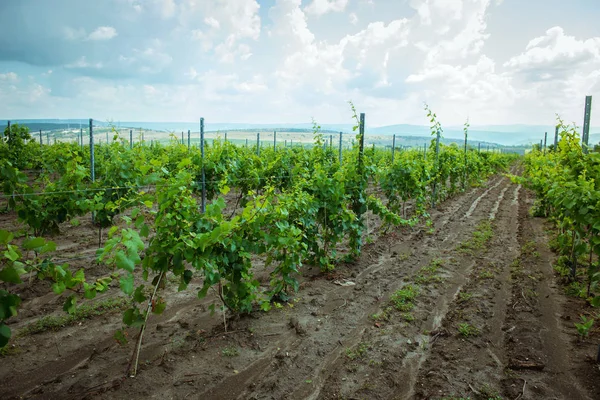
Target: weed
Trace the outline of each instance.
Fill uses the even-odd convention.
[[[489,400],[501,400],[502,398],[499,394],[497,390],[492,387],[488,384],[484,384],[479,390],[479,391],[483,397]]]
[[[345,354],[346,352],[346,357],[347,357],[351,360],[358,359],[356,358],[361,358],[365,355],[368,350],[369,345],[367,343],[361,342],[354,349],[350,348],[347,348]]]
[[[232,346],[227,346],[229,347],[226,347],[221,350],[222,355],[226,357],[234,357],[239,355],[239,351],[236,347]]]
[[[402,313],[402,317],[406,322],[410,322],[414,321],[415,318],[413,314],[411,313],[404,313],[403,315]]]
[[[458,330],[461,335],[465,337],[478,336],[480,333],[479,329],[474,326],[469,324],[470,323],[462,323],[458,325]]]
[[[22,330],[18,332],[17,336],[21,337],[48,331],[56,331],[66,326],[73,325],[83,320],[91,318],[95,316],[100,316],[112,311],[121,310],[125,308],[128,304],[128,299],[121,297],[111,298],[90,304],[85,304],[77,307],[74,313],[65,315],[55,316],[51,315],[43,317],[25,326]]]
[[[386,321],[386,322],[390,320],[390,313],[393,309],[390,307],[386,307],[386,309],[381,311],[381,312],[371,315],[371,318],[377,322]]]
[[[415,300],[419,292],[419,286],[407,285],[401,289],[397,291],[392,295],[391,300],[397,310],[405,312],[411,311],[414,307],[413,301]]]
[[[466,302],[470,300],[473,296],[473,294],[472,293],[464,292],[460,292],[458,298],[459,296],[459,302]]]
[[[440,259],[433,259],[429,265],[425,267],[421,268],[415,280],[416,284],[428,284],[434,282],[440,282],[443,280],[440,276],[436,274],[443,265],[443,261]]]
[[[486,220],[481,222],[473,233],[470,239],[460,244],[456,251],[462,252],[468,254],[472,254],[476,250],[482,249],[489,241],[493,236],[493,232],[492,225],[489,220]]]
[[[480,272],[479,277],[482,279],[490,279],[494,278],[494,274],[490,271],[485,270]]]
[[[593,325],[595,321],[593,318],[586,318],[588,317],[582,315],[581,318],[581,323],[575,323],[575,326],[579,334],[582,338],[588,336],[589,332]]]

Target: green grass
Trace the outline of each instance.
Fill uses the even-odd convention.
[[[74,313],[57,316],[50,315],[41,318],[27,325],[17,333],[17,337],[21,337],[49,331],[57,331],[67,326],[73,325],[79,322],[96,316],[100,316],[116,310],[122,310],[128,306],[128,299],[121,297],[116,297],[89,304],[85,304],[77,307]]]
[[[391,300],[395,308],[400,311],[406,312],[411,311],[414,307],[413,301],[415,300],[419,292],[419,287],[415,285],[406,285],[401,289],[397,291],[392,295]]]
[[[426,284],[433,283],[442,282],[443,280],[437,273],[443,265],[443,261],[440,259],[433,259],[429,265],[420,269],[414,281],[418,284]]]
[[[232,346],[228,346],[230,347],[226,347],[221,350],[222,355],[226,357],[234,357],[239,355],[239,351],[236,347]]]
[[[460,244],[456,251],[464,253],[471,254],[477,250],[483,249],[493,236],[493,230],[491,222],[488,220],[484,220],[478,225],[476,229],[473,233],[470,239]]]
[[[458,298],[459,298],[459,302],[461,302],[461,303],[469,301],[473,296],[473,294],[472,293],[464,292],[460,292]]]
[[[461,335],[465,337],[478,336],[480,333],[479,329],[474,326],[469,324],[470,323],[462,323],[458,325],[458,330]]]
[[[345,352],[346,353],[346,357],[350,359],[350,360],[354,360],[358,358],[361,358],[367,353],[369,345],[367,343],[361,342],[354,349],[352,348],[347,348]]]

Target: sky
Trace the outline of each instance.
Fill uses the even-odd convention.
[[[442,125],[459,126],[468,118],[472,125],[554,124],[556,113],[568,122],[582,124],[585,95],[597,95],[592,110],[592,126],[596,115],[600,118],[600,5],[597,0],[349,0],[0,0],[0,119],[51,118],[91,118],[116,121],[195,121],[201,117],[214,122],[267,123],[299,123],[314,120],[320,123],[353,123],[349,101],[353,102],[358,112],[365,112],[368,125],[429,124],[422,106],[426,103],[435,111]]]

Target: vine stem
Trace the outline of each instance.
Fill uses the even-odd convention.
[[[136,347],[130,363],[129,374],[130,377],[133,378],[137,375],[137,371],[143,336],[150,313],[153,302],[161,282],[165,274],[165,271],[161,271],[159,278],[156,284],[152,295],[148,303],[143,325],[140,329],[140,332],[136,343]]]

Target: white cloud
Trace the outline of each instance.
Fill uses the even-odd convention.
[[[116,30],[114,27],[106,26],[103,26],[99,27],[91,33],[88,37],[89,40],[97,41],[108,40],[112,39],[118,35]]]
[[[329,12],[343,12],[348,4],[348,0],[313,0],[309,5],[305,7],[304,11],[309,14],[313,14],[317,16],[323,15]]]
[[[63,30],[63,35],[65,39],[72,41],[84,39],[86,37],[86,33],[84,29],[82,28],[74,28],[66,26],[62,28]]]
[[[600,37],[596,37],[585,40],[577,40],[574,36],[566,36],[562,27],[554,27],[546,31],[545,35],[531,40],[523,53],[510,59],[503,65],[512,70],[522,72],[530,72],[535,76],[545,79],[551,76],[568,74],[575,69],[583,67],[591,67],[600,68]]]
[[[220,24],[218,20],[217,20],[213,17],[206,17],[204,20],[205,24],[206,24],[212,28],[217,29],[221,28],[220,27]]]
[[[84,69],[86,68],[101,69],[104,65],[100,62],[95,63],[91,63],[88,61],[86,56],[82,56],[74,62],[65,65],[65,68],[70,69]]]
[[[15,82],[19,81],[18,80],[18,76],[16,73],[12,72],[8,72],[6,73],[0,73],[0,81]]]
[[[357,24],[359,20],[357,14],[353,12],[349,14],[349,21],[352,25],[356,25]]]

